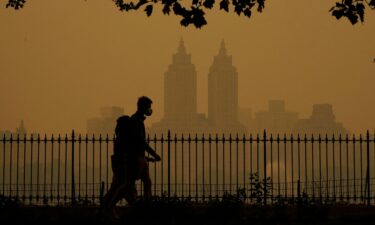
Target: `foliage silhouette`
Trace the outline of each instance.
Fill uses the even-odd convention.
[[[208,23],[205,18],[205,12],[214,8],[215,1],[219,2],[219,9],[229,12],[231,6],[233,8],[233,12],[240,16],[243,15],[250,18],[254,9],[261,13],[265,7],[265,0],[190,0],[184,2],[181,0],[134,0],[129,0],[125,2],[124,0],[112,0],[116,5],[119,10],[125,12],[133,10],[141,10],[145,11],[147,16],[152,16],[154,5],[161,4],[163,13],[169,15],[171,12],[178,16],[182,17],[180,24],[184,26],[194,25],[196,28],[200,28]],[[336,19],[347,18],[353,25],[359,22],[358,21],[364,22],[365,12],[366,8],[375,9],[375,0],[340,0],[329,10]],[[26,0],[8,0],[6,7],[10,7],[17,10],[24,7]]]
[[[259,174],[260,173],[256,172],[250,175],[250,186],[251,184],[250,193],[250,198],[255,200],[256,205],[263,205],[264,201],[264,197],[266,196],[267,200],[270,196],[271,198],[272,185],[272,181],[270,177],[266,177],[266,178],[262,180],[259,178]]]

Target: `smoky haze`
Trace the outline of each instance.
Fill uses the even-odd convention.
[[[28,2],[25,8],[19,11],[0,9],[0,26],[3,32],[0,36],[0,99],[2,106],[0,112],[0,130],[12,130],[19,125],[19,121],[23,119],[28,132],[63,133],[74,130],[86,132],[86,120],[97,116],[101,106],[122,106],[126,114],[134,113],[137,98],[142,95],[150,96],[153,100],[154,115],[146,121],[147,127],[163,118],[164,74],[167,70],[182,38],[197,72],[197,112],[207,114],[208,96],[207,90],[209,69],[219,51],[221,41],[225,40],[228,54],[233,57],[233,65],[238,73],[238,106],[251,108],[253,113],[267,108],[269,99],[284,99],[288,109],[298,112],[301,118],[310,117],[313,104],[326,103],[332,104],[336,119],[353,132],[361,132],[366,129],[374,130],[375,124],[374,88],[375,48],[371,43],[375,33],[375,14],[371,11],[366,15],[366,23],[353,26],[344,20],[337,21],[327,12],[335,1],[323,1],[291,0],[286,3],[279,1],[268,2],[264,13],[254,15],[251,19],[214,11],[207,14],[208,25],[200,30],[181,27],[176,16],[164,16],[157,12],[149,18],[142,12],[120,13],[111,1],[85,1],[67,0],[63,2],[42,0]]]

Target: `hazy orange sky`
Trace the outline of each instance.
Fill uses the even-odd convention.
[[[145,122],[148,126],[160,119],[163,113],[163,76],[172,60],[172,55],[176,52],[179,41],[182,37],[198,73],[198,111],[207,113],[207,78],[209,68],[219,50],[220,42],[224,39],[239,75],[239,104],[243,107],[250,107],[255,111],[266,109],[269,99],[285,99],[287,109],[299,112],[300,118],[309,117],[314,103],[332,103],[337,120],[353,132],[375,129],[375,64],[373,60],[375,56],[375,11],[367,11],[365,23],[353,26],[345,19],[338,21],[327,12],[336,0],[268,0],[263,14],[254,13],[252,19],[215,11],[207,14],[208,25],[199,30],[192,27],[187,28],[181,27],[177,16],[165,16],[157,11],[148,19],[144,12],[120,13],[111,0],[29,0],[23,10],[5,9],[5,0],[0,5],[0,103],[0,130],[14,130],[23,118],[29,132],[68,132],[72,129],[85,132],[87,119],[98,116],[100,106],[122,106],[129,115],[135,110],[136,100],[141,95],[149,95],[154,101],[154,116]]]

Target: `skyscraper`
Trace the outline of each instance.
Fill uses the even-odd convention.
[[[168,118],[169,120],[182,121],[187,121],[191,120],[193,115],[194,117],[197,112],[197,75],[195,67],[191,61],[191,55],[187,53],[184,44],[183,40],[181,38],[177,53],[173,55],[172,64],[169,65],[168,69],[165,73],[164,80],[164,112],[165,118]]]
[[[232,56],[228,56],[224,41],[222,41],[220,49],[218,55],[214,57],[214,61],[209,71],[208,78],[208,121],[211,126],[228,127],[235,126],[239,124],[238,119],[238,75],[236,69],[232,64]]]
[[[196,133],[199,129],[202,133],[202,129],[207,127],[206,115],[197,113],[197,73],[195,67],[191,61],[191,55],[187,53],[182,39],[181,38],[177,52],[177,53],[172,56],[172,61],[164,75],[164,116],[160,122],[154,123],[151,130],[157,133],[165,133],[169,130],[173,133],[181,134],[182,133]]]

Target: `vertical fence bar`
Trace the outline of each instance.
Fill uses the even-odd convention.
[[[212,163],[211,159],[212,155],[211,142],[211,134],[209,134],[209,140],[208,138],[209,146],[209,200],[211,200],[212,196],[212,177],[211,173]]]
[[[277,168],[278,185],[277,184],[278,190],[278,199],[280,200],[281,193],[280,184],[280,137],[278,133],[277,135],[277,162],[278,160],[277,165],[278,170]]]
[[[300,152],[300,136],[301,135],[297,134],[297,158],[298,164],[297,162],[298,169],[297,167],[298,176],[298,180],[300,183],[301,179],[301,167],[300,169],[301,165]],[[297,197],[300,198],[300,196]]]
[[[32,203],[33,197],[33,140],[34,142],[33,137],[33,136],[31,133],[30,140],[30,146],[31,144],[30,149],[30,194],[29,199],[30,203]]]
[[[182,200],[183,200],[185,195],[184,194],[184,136],[185,135],[181,134],[181,161],[182,181],[181,191],[182,195]]]
[[[371,191],[370,187],[370,144],[369,146],[370,138],[369,131],[367,130],[366,138],[367,152],[367,169],[366,176],[367,192],[367,206],[371,205],[370,204],[370,195]]]
[[[225,136],[223,133],[222,142],[223,147],[222,152],[222,161],[223,169],[222,167],[223,173],[222,172],[223,179],[222,179],[223,181],[223,192],[226,191],[225,184]]]
[[[92,196],[92,202],[95,202],[95,136],[93,133],[92,140],[92,194],[91,192]]]
[[[363,191],[363,158],[362,143],[363,143],[362,134],[360,134],[359,142],[360,146],[360,198],[362,202],[364,200]]]
[[[274,173],[273,166],[273,136],[271,132],[270,137],[270,168],[271,166],[270,171],[270,195],[271,201],[272,203],[274,199],[273,198],[273,189],[274,187],[273,182],[274,184],[273,179],[273,171]]]
[[[10,149],[9,153],[10,151],[10,155],[9,158],[10,156],[9,162],[10,160],[9,173],[9,196],[8,196],[10,200],[12,197],[12,170],[13,164],[12,166],[13,154],[12,150],[13,144],[13,137],[11,133],[10,138]]]
[[[268,205],[267,204],[267,170],[266,166],[267,162],[266,143],[267,139],[266,139],[267,137],[265,129],[264,131],[263,139],[264,137],[263,142],[263,157],[264,169],[263,167],[264,171],[264,206]]]
[[[189,132],[188,139],[188,196],[190,200],[191,197],[191,144],[192,138],[191,140],[191,135]]]
[[[174,137],[174,157],[175,155],[174,162],[174,183],[175,183],[174,187],[175,191],[174,192],[176,197],[177,195],[177,177],[178,173],[177,160],[177,136],[175,132]]]
[[[259,134],[257,134],[256,141],[257,158],[257,171],[258,175],[260,175],[259,166],[259,143],[260,141]]]
[[[36,196],[36,201],[39,202],[39,180],[40,164],[40,136],[38,133],[37,142],[37,178],[36,193],[37,191]]]
[[[243,187],[245,191],[246,194],[246,138],[244,132],[243,134],[242,140],[243,148]]]
[[[24,141],[23,139],[24,146],[22,147],[24,147],[23,151],[24,149],[23,156],[24,156],[23,161],[23,202],[26,202],[26,157],[27,159],[26,154],[26,149],[27,143],[26,145],[27,141],[26,143],[27,137],[25,133],[24,136]]]
[[[60,197],[60,167],[61,157],[60,159],[61,155],[61,137],[59,133],[58,135],[58,160],[57,164],[58,162],[57,171],[58,169],[57,177],[58,175],[57,182],[57,202],[59,205]]]
[[[102,183],[102,135],[100,132],[99,137],[99,187],[101,187]],[[100,191],[100,188],[99,189]],[[142,194],[142,191],[141,192]]]
[[[19,134],[17,134],[17,141],[16,139],[17,146],[16,151],[17,149],[16,154],[16,194],[15,198],[18,202],[19,198],[19,147],[20,141]]]
[[[168,186],[167,185],[168,195],[168,200],[170,197],[170,165],[171,167],[170,162],[170,156],[171,156],[170,152],[171,148],[170,150],[171,137],[170,134],[170,130],[168,130],[167,139],[167,144],[168,150],[167,148],[168,157],[167,155],[168,159],[168,163],[167,168],[168,174],[167,176],[168,180],[167,184]]]
[[[343,191],[342,174],[342,141],[341,132],[339,135],[339,164],[340,172],[339,174],[340,178],[339,182],[340,186],[340,201],[343,201]]]
[[[85,139],[85,160],[86,158],[85,163],[85,200],[87,203],[88,199],[88,135],[86,132]]]
[[[65,159],[64,168],[64,201],[66,204],[67,200],[67,163],[68,165],[67,160],[67,152],[68,138],[66,133],[65,136],[65,141],[64,139],[65,145],[65,156],[64,161]]]
[[[81,148],[82,138],[81,134],[79,134],[78,141],[78,202],[82,201],[81,200],[81,161],[82,163],[81,156]]]
[[[219,175],[218,164],[219,163],[218,156],[219,152],[218,154],[218,135],[216,132],[215,139],[216,157],[216,165],[215,163],[216,167],[216,199],[220,198],[219,197],[219,178],[218,180]]]
[[[308,169],[307,152],[307,137],[305,132],[304,137],[304,155],[305,157],[304,162],[305,166],[304,164],[305,170],[304,168],[305,172],[305,193],[308,194]]]
[[[43,144],[44,142],[44,163],[43,180],[43,203],[45,204],[49,203],[47,202],[46,189],[46,179],[47,175],[46,177],[47,160],[47,137],[45,133]]]
[[[204,202],[205,198],[205,189],[204,185],[205,185],[204,179],[205,165],[204,161],[205,161],[204,157],[204,153],[205,147],[204,149],[205,139],[204,134],[202,134],[202,199]]]
[[[355,165],[356,157],[356,149],[355,151],[356,147],[355,148],[356,144],[356,139],[354,133],[353,135],[353,140],[352,138],[353,148],[353,180],[354,184],[353,182],[354,201],[358,200],[357,199],[357,195],[356,180],[356,163]]]
[[[350,178],[349,173],[349,136],[347,133],[345,138],[346,150],[346,200],[348,201],[350,200],[350,196],[349,181],[349,176]]]
[[[156,187],[157,180],[156,167],[156,163],[154,163],[154,196],[156,196],[157,186]],[[156,134],[154,134],[153,143],[154,141],[154,149],[156,153],[158,153],[157,150],[157,141]]]
[[[332,159],[333,171],[332,169],[333,173],[333,201],[336,202],[336,182],[335,161],[335,140],[336,142],[335,137],[333,133],[332,138]]]
[[[312,174],[312,199],[314,203],[315,201],[315,175],[314,170],[315,172],[314,154],[314,137],[312,133],[311,140],[311,154],[312,162],[311,166]]]
[[[319,158],[319,198],[321,204],[322,202],[322,162],[321,145],[322,140],[321,138],[321,134],[319,134],[318,139]]]
[[[75,162],[74,164],[75,158],[75,151],[74,147],[75,141],[75,134],[73,129],[72,131],[72,139],[71,160],[72,160],[71,165],[71,204],[74,205],[75,205],[76,201],[75,196]]]
[[[196,190],[195,196],[197,202],[198,200],[198,137],[196,132],[195,137],[195,192]]]
[[[55,139],[54,141],[54,136],[52,133],[51,140],[51,170],[50,185],[51,183],[50,190],[50,201],[52,202],[54,197],[53,190],[54,183],[53,180],[54,176],[53,178],[54,170],[54,145]]]
[[[287,140],[286,135],[284,132],[284,137],[283,141],[284,145],[284,197],[286,200],[288,196],[287,195],[288,188],[287,187],[287,162],[286,164],[287,160],[287,151],[286,146]]]
[[[17,134],[17,141],[16,139],[17,144],[16,161],[16,197],[15,197],[17,201],[19,198],[19,145],[20,141],[19,134]]]
[[[5,177],[6,165],[5,167],[6,163],[6,137],[4,132],[2,143],[3,141],[3,162],[2,179],[2,195],[5,196]]]
[[[161,163],[161,194],[164,195],[164,160],[162,160]],[[164,136],[162,132],[161,139],[161,158],[164,159]]]
[[[328,136],[326,133],[325,140],[325,145],[326,159],[325,157],[326,161],[326,201],[330,200],[329,199],[329,171],[328,167],[329,168],[328,151]]]
[[[229,191],[231,195],[232,193],[232,137],[230,132],[229,137]]]
[[[294,151],[293,146],[294,148],[294,143],[293,134],[291,134],[291,142],[290,140],[291,146],[291,183],[292,187],[291,185],[292,198],[292,202],[294,202],[294,161],[293,157],[294,155]]]
[[[239,162],[239,154],[238,156],[239,152],[238,147],[239,141],[238,134],[236,134],[236,141],[235,139],[236,145],[236,192],[238,196],[239,187],[239,183],[238,185],[239,179],[239,173],[238,175],[239,170],[238,172],[239,168],[238,170],[239,164],[238,166]]]
[[[254,176],[253,175],[253,146],[252,142],[253,144],[253,138],[251,133],[250,136],[250,141],[249,139],[250,144],[249,142],[250,148],[250,153],[249,157],[250,163],[250,177]],[[252,189],[252,185],[250,182],[250,192],[251,194],[253,190]],[[252,202],[253,197],[254,196],[250,195],[250,202]]]
[[[108,191],[109,187],[109,137],[107,132],[105,141],[106,143],[106,191]],[[149,141],[149,135],[148,137],[148,143]]]

